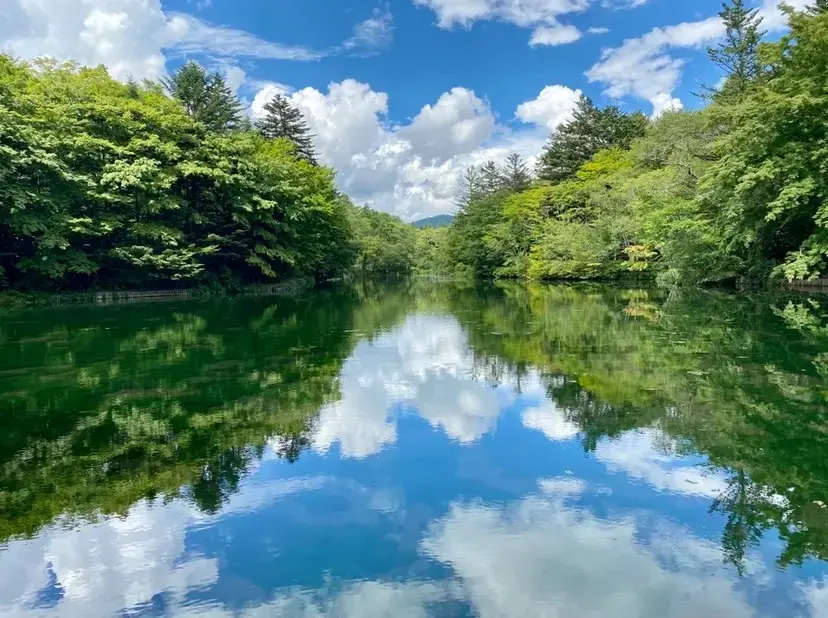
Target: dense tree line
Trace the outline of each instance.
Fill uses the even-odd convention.
[[[371,270],[395,270],[399,263],[379,265],[377,257],[363,257],[374,251],[371,226],[376,215],[357,208],[335,190],[333,171],[317,164],[311,136],[302,114],[285,97],[277,96],[265,106],[266,116],[253,125],[222,76],[189,61],[162,83],[119,83],[103,69],[44,61],[27,64],[0,55],[0,288],[57,290],[177,285],[232,286],[297,276],[338,277],[358,266]]]
[[[726,74],[718,89],[706,88],[702,94],[710,103],[698,111],[671,111],[654,120],[612,106],[601,108],[585,97],[580,100],[572,118],[552,134],[530,179],[516,155],[501,167],[493,161],[465,173],[458,197],[459,212],[451,228],[430,240],[435,268],[485,277],[520,277],[539,279],[594,279],[636,275],[672,285],[710,282],[812,279],[828,275],[828,51],[828,6],[823,0],[800,12],[786,7],[790,31],[777,42],[763,42],[762,18],[742,0],[727,0],[721,13],[727,32],[720,45],[709,50],[710,59]]]

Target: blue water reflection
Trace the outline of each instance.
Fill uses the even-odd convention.
[[[458,321],[444,314],[415,314],[395,329],[358,344],[342,368],[340,398],[321,409],[309,450],[292,465],[276,455],[283,446],[274,437],[237,491],[216,514],[205,514],[183,499],[139,501],[123,516],[84,523],[56,521],[29,540],[11,540],[0,551],[0,613],[4,616],[341,616],[366,618],[386,616],[581,617],[828,616],[826,569],[817,561],[783,571],[774,568],[781,542],[769,535],[745,558],[743,574],[723,561],[720,540],[725,518],[710,507],[728,487],[724,471],[709,469],[701,457],[682,457],[678,446],[655,424],[600,441],[592,454],[585,454],[578,429],[549,397],[539,374],[531,369],[518,378],[478,361]]]

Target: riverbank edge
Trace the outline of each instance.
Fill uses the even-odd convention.
[[[5,311],[29,308],[92,305],[102,306],[180,300],[194,300],[227,296],[257,296],[294,294],[313,288],[318,284],[312,277],[301,277],[278,282],[245,286],[234,290],[224,288],[202,287],[175,289],[137,290],[98,290],[82,292],[46,292],[8,291],[0,292],[0,311]]]

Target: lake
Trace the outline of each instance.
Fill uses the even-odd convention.
[[[828,617],[828,296],[740,296],[714,292],[673,293],[594,286],[481,286],[416,282],[359,285],[286,296],[31,310],[0,315],[0,616],[105,616],[566,617]]]

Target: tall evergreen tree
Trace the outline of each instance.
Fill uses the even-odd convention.
[[[501,190],[506,187],[506,179],[502,170],[495,161],[489,160],[480,168],[481,180],[481,190],[484,195],[491,195]]]
[[[725,72],[726,80],[725,84],[718,94],[722,96],[734,96],[739,97],[760,77],[762,70],[757,51],[765,32],[760,29],[762,21],[758,8],[748,8],[743,0],[726,0],[719,14],[726,28],[724,40],[716,47],[708,48],[708,54],[711,60]]]
[[[808,11],[815,14],[828,13],[828,0],[815,0],[814,4],[808,7]]]
[[[230,89],[221,75],[217,73],[210,74],[196,62],[188,61],[168,78],[162,82],[171,97],[180,102],[189,115],[213,131],[219,131],[236,128],[242,120],[242,106]]]
[[[557,182],[574,177],[579,168],[601,150],[612,148],[628,149],[633,140],[643,135],[648,125],[648,119],[641,112],[627,114],[614,105],[599,109],[587,96],[581,96],[572,119],[562,125],[553,133],[545,146],[537,165],[536,174],[540,179]]]
[[[472,166],[465,170],[463,177],[461,179],[455,204],[462,209],[466,207],[474,201],[478,199],[482,196],[482,178],[479,168]]]
[[[269,139],[285,138],[294,143],[297,156],[313,164],[317,164],[316,156],[309,128],[300,110],[296,107],[284,96],[276,93],[264,107],[266,115],[256,123],[257,128],[262,135]]]
[[[511,190],[517,192],[527,189],[531,183],[531,176],[526,163],[522,157],[517,153],[512,153],[507,157],[505,166],[503,172],[506,186]]]

